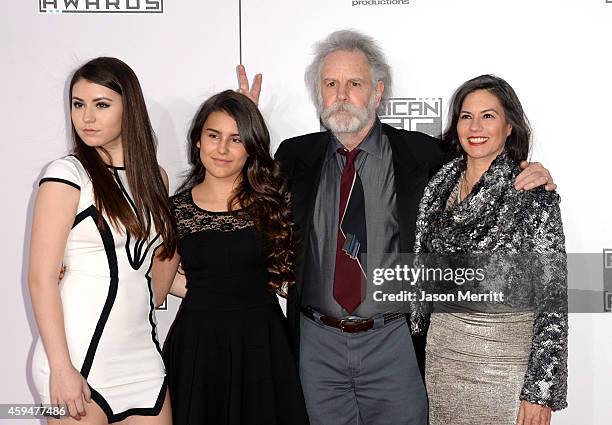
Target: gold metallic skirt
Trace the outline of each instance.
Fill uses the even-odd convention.
[[[444,313],[433,313],[427,339],[426,364],[426,384],[429,398],[430,414],[430,425],[479,425],[502,424],[514,425],[520,404],[519,397],[523,385],[530,352],[533,330],[533,313]]]

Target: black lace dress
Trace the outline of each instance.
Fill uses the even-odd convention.
[[[193,201],[190,190],[172,197],[173,212],[178,225],[179,237],[178,249],[187,280],[187,293],[164,346],[164,358],[166,365],[172,405],[174,424],[241,424],[304,424],[308,422],[296,366],[289,348],[285,319],[276,297],[264,290],[269,278],[265,263],[265,247],[255,230],[247,209],[231,212],[211,212],[200,209]]]

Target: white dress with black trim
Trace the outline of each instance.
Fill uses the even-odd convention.
[[[63,261],[67,268],[64,277],[59,285],[63,308],[65,329],[70,357],[73,365],[87,381],[91,389],[93,399],[107,415],[109,422],[117,422],[131,415],[157,415],[162,407],[166,390],[165,372],[157,335],[150,273],[154,251],[162,242],[149,220],[150,236],[148,240],[136,240],[121,228],[120,232],[111,226],[107,216],[103,215],[104,229],[98,228],[99,211],[95,208],[92,182],[79,160],[73,155],[51,162],[40,183],[51,181],[64,183],[80,190],[80,198],[76,217],[68,238]],[[32,363],[34,381],[43,403],[50,403],[49,381],[50,367],[40,338],[36,345]],[[130,204],[134,207],[124,168],[111,168],[116,181]]]

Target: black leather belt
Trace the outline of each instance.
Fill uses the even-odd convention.
[[[321,315],[316,314],[315,310],[309,307],[301,307],[302,313],[307,317],[316,322],[320,322],[327,326],[336,328],[348,333],[364,332],[370,330],[374,327],[375,322],[375,318],[367,318],[363,319],[359,318],[348,318],[340,319],[329,316]],[[406,317],[404,313],[394,312],[396,313],[385,313],[382,317],[384,325],[397,319]]]

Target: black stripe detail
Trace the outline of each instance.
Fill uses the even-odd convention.
[[[91,206],[77,214],[74,222],[72,228],[76,227],[76,226],[86,218],[98,213],[94,205],[91,205]]]
[[[112,170],[124,170],[126,169],[125,166],[114,166],[109,164],[105,164],[107,168],[111,169]]]
[[[136,207],[135,203],[130,196],[128,192],[124,186],[122,182],[118,172],[118,168],[114,167],[113,166],[112,171],[113,173],[121,191],[122,191],[128,202],[131,206],[134,211],[135,213],[136,211]]]
[[[99,212],[92,206],[82,213],[88,212],[81,219],[87,217],[91,217],[100,234],[106,254],[109,267],[110,278],[109,291],[106,300],[86,354],[80,373],[86,380],[92,367],[94,357],[104,329],[116,298],[118,287],[118,263],[114,243],[114,239],[110,227],[104,218],[102,218],[102,230],[97,224],[99,221]]]
[[[109,424],[121,421],[130,416],[136,415],[145,416],[157,416],[161,411],[164,401],[167,388],[167,377],[165,377],[154,406],[149,408],[132,408],[122,412],[115,414],[108,403],[100,393],[90,386],[89,386],[91,393],[91,397],[100,407],[106,415]]]
[[[39,187],[42,183],[47,182],[54,182],[63,183],[67,185],[71,186],[81,191],[81,187],[77,184],[68,180],[60,178],[48,177],[44,177],[46,178],[42,178],[39,182]]]
[[[73,227],[77,225],[85,219],[91,217],[99,231],[108,260],[110,276],[110,283],[107,298],[90,343],[80,373],[86,380],[92,367],[94,357],[105,326],[113,306],[118,291],[118,265],[113,236],[110,227],[104,218],[102,231],[97,225],[99,213],[93,205],[77,215]],[[160,413],[165,397],[167,386],[167,379],[165,377],[154,406],[149,408],[134,408],[115,414],[109,404],[100,393],[90,386],[91,396],[104,412],[107,417],[109,423],[119,422],[132,415],[149,416],[156,416]],[[150,311],[149,318],[152,328],[152,340],[161,356],[161,350],[156,337],[156,326],[153,320],[153,312],[154,306],[151,279],[149,275],[152,265],[153,258],[146,274],[150,298]]]
[[[149,242],[148,240],[136,240],[133,255],[130,249],[131,235],[126,229],[126,243],[125,247],[128,260],[131,266],[135,270],[139,270],[143,263],[149,250],[160,236],[158,233],[154,239]],[[122,182],[118,172],[118,168],[113,168],[113,173],[120,189],[124,195],[136,215],[137,208],[134,202]],[[147,222],[146,233],[149,234],[152,224],[150,214],[147,214]],[[143,254],[142,250],[146,243],[146,248]]]
[[[151,259],[148,270],[145,274],[147,281],[149,291],[150,299],[150,305],[149,320],[151,327],[151,334],[152,340],[156,347],[161,357],[162,356],[162,352],[157,336],[156,324],[153,318],[155,313],[155,306],[154,293],[152,285],[152,280],[150,274],[157,249],[161,248],[161,244],[154,249],[152,254]]]

